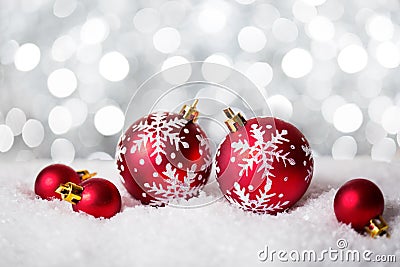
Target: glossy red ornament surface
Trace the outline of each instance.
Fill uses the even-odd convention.
[[[119,192],[115,185],[109,181],[101,178],[92,178],[85,181],[80,184],[83,188],[81,199],[78,203],[72,206],[74,211],[81,211],[91,215],[97,218],[102,217],[109,218],[120,212],[121,208],[121,197]]]
[[[364,226],[368,225],[370,220],[382,214],[384,210],[384,198],[382,193],[376,184],[366,179],[358,178],[349,181],[342,185],[337,192],[334,199],[334,211],[338,221],[351,225],[356,231],[364,231]]]
[[[197,123],[185,119],[180,115],[175,113],[161,112],[156,112],[142,118],[133,123],[121,137],[117,150],[117,164],[123,184],[131,195],[145,204],[161,206],[180,198],[188,199],[198,194],[199,190],[206,184],[211,170],[211,158],[208,139],[206,135]]]
[[[275,214],[289,208],[297,202],[306,191],[312,179],[314,163],[310,146],[302,133],[293,125],[282,120],[270,117],[259,117],[247,120],[246,124],[233,133],[229,133],[219,147],[217,152],[216,161],[217,180],[221,190],[230,202],[245,210],[261,213]]]
[[[38,175],[35,181],[34,190],[37,195],[44,199],[48,199],[49,200],[53,198],[61,199],[61,195],[55,192],[55,191],[60,185],[65,183],[70,182],[77,184],[81,182],[80,178],[76,171],[69,167],[65,165],[61,164],[54,164],[44,168]]]

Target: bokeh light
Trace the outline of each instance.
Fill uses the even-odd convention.
[[[390,162],[393,158],[396,152],[396,145],[394,140],[390,138],[384,138],[372,146],[371,153],[371,159],[379,161]]]
[[[51,157],[54,162],[57,162],[65,164],[69,164],[73,162],[75,157],[75,148],[71,141],[68,140],[68,139],[61,138],[54,140],[54,141],[51,146]]]
[[[87,44],[94,44],[102,42],[106,39],[109,33],[109,26],[105,20],[101,18],[91,18],[86,21],[82,27],[81,31],[80,32],[80,37],[82,41],[83,42]]]
[[[26,116],[23,110],[22,110],[18,108],[12,108],[7,114],[5,121],[7,126],[11,129],[15,137],[16,136],[22,133],[22,129],[26,121]]]
[[[268,63],[264,62],[255,62],[249,66],[246,72],[246,76],[255,84],[259,87],[264,87],[268,85],[271,81],[273,77],[273,70],[271,66]]]
[[[29,119],[24,125],[22,131],[22,136],[23,140],[28,147],[32,148],[37,147],[43,142],[44,136],[44,128],[41,122],[37,120],[33,119]]]
[[[77,1],[75,0],[56,0],[54,3],[53,8],[53,12],[56,17],[63,18],[70,16],[73,13],[77,6]]]
[[[254,53],[259,51],[263,49],[265,47],[267,40],[265,35],[263,31],[256,27],[252,26],[248,26],[241,29],[238,35],[238,41],[240,48],[241,48],[245,51],[250,53]]]
[[[122,113],[121,109],[115,106],[105,106],[97,111],[94,118],[94,124],[98,132],[102,134],[102,135],[109,136],[114,135],[120,132],[121,131],[124,124],[125,117],[123,111]]]
[[[0,152],[6,152],[10,150],[14,142],[14,135],[10,127],[6,125],[2,124],[0,126]]]
[[[400,132],[400,107],[398,106],[391,106],[386,109],[382,115],[382,125],[385,130],[390,134],[395,134],[399,132]]]
[[[292,78],[300,78],[308,74],[311,70],[313,66],[313,61],[311,56],[309,52],[303,49],[299,48],[294,48],[285,54],[282,60],[282,64],[281,65],[282,69],[286,75]]]
[[[394,33],[394,27],[391,21],[388,17],[380,15],[376,15],[371,18],[368,21],[366,25],[366,30],[369,35],[373,38],[378,41],[385,41],[391,39]]]
[[[365,68],[368,62],[368,55],[364,48],[358,45],[356,45],[352,44],[342,49],[339,54],[337,59],[339,67],[345,72],[350,74],[358,72]]]
[[[101,59],[99,65],[99,73],[106,79],[114,82],[123,80],[128,74],[130,68],[128,60],[120,53],[115,51],[105,54]]]
[[[289,120],[291,117],[293,112],[293,108],[292,104],[285,96],[281,95],[273,95],[267,99],[267,102],[273,116],[276,117],[286,120]]]
[[[57,135],[61,135],[67,133],[70,129],[72,125],[72,119],[71,114],[68,109],[62,106],[55,106],[50,112],[48,118],[48,122],[49,126],[53,133]]]
[[[292,21],[288,19],[284,18],[278,18],[273,24],[272,30],[274,37],[278,40],[282,42],[292,42],[296,40],[298,35],[298,29],[295,23]]]
[[[400,50],[399,46],[391,42],[385,42],[380,44],[379,44],[376,49],[376,56],[377,60],[383,67],[388,68],[395,68],[399,66],[400,62]]]
[[[359,107],[355,104],[354,103],[350,103],[341,106],[337,108],[334,114],[333,121],[335,128],[339,131],[344,133],[348,133],[353,132],[359,129],[363,122],[363,116],[362,112]]]
[[[200,27],[204,32],[209,33],[215,33],[219,32],[224,29],[226,22],[226,17],[225,13],[211,5],[209,5],[209,6],[203,9],[200,13],[198,17],[198,22]]]
[[[64,68],[53,71],[51,74],[50,74],[47,81],[47,85],[50,92],[50,93],[56,97],[60,98],[64,98],[69,96],[76,90],[77,86],[77,79],[75,75],[71,70]]]
[[[24,71],[29,71],[35,68],[39,63],[41,55],[40,50],[38,46],[32,43],[25,43],[19,47],[15,54],[14,61],[15,66],[17,70]]]
[[[307,28],[309,36],[313,39],[317,41],[323,42],[331,40],[334,36],[335,32],[335,30],[334,26],[332,22],[326,18],[322,16],[316,16],[308,23]]]
[[[69,59],[75,52],[77,48],[77,45],[75,41],[71,36],[67,35],[63,35],[55,40],[52,47],[52,56],[55,61],[63,62]]]
[[[351,136],[342,136],[335,141],[332,147],[332,157],[337,160],[352,160],[355,156],[357,152],[357,143],[355,139]]]
[[[174,28],[170,27],[160,28],[154,35],[153,38],[153,44],[156,50],[157,50],[162,53],[168,54],[174,52],[179,48],[181,41],[180,33]]]

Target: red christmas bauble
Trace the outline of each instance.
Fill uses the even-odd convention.
[[[312,179],[314,163],[310,146],[302,133],[293,125],[282,120],[271,117],[256,117],[243,122],[242,126],[237,127],[236,131],[229,133],[218,148],[216,158],[216,168],[217,180],[221,190],[228,201],[245,210],[260,213],[276,214],[293,206],[305,193]],[[239,113],[234,118],[244,118]]]
[[[72,206],[74,211],[78,212],[81,211],[91,215],[97,218],[101,217],[108,218],[112,217],[116,214],[121,211],[121,196],[118,190],[114,184],[107,180],[100,178],[92,178],[81,183],[80,186],[84,188],[80,196],[81,198],[77,203]]]
[[[49,200],[53,198],[61,199],[61,196],[57,193],[55,191],[60,185],[68,182],[72,182],[78,184],[81,182],[79,174],[74,170],[66,165],[60,164],[54,164],[44,168],[38,175],[35,181],[34,190],[37,195],[44,199]]]
[[[130,126],[121,137],[117,150],[117,163],[123,183],[127,190],[135,199],[139,200],[144,204],[148,204],[156,206],[161,206],[181,198],[188,199],[198,194],[199,190],[206,184],[211,170],[211,159],[209,143],[206,135],[198,124],[180,114],[165,112],[155,112],[141,118]]]
[[[376,184],[366,179],[359,178],[351,180],[342,185],[335,195],[334,202],[334,211],[338,221],[351,225],[356,231],[363,231],[365,226],[369,225],[370,220],[375,218],[383,213],[384,209],[384,198],[382,193]]]

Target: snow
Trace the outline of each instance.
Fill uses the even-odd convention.
[[[42,168],[51,163],[41,160],[23,163],[9,162],[0,162],[0,266],[187,266],[273,266],[282,264],[278,260],[262,262],[258,260],[258,252],[268,246],[269,250],[314,250],[318,253],[323,250],[331,248],[338,249],[337,241],[342,238],[346,239],[349,249],[370,250],[375,254],[394,254],[400,262],[400,195],[399,190],[400,166],[399,162],[383,163],[361,158],[351,161],[337,161],[327,158],[316,158],[315,173],[310,186],[304,197],[289,211],[275,216],[254,214],[245,212],[230,204],[224,199],[214,200],[220,195],[216,189],[211,186],[199,197],[184,203],[185,206],[194,206],[208,202],[214,203],[196,208],[179,208],[170,206],[161,208],[142,206],[130,198],[120,182],[115,162],[109,161],[91,161],[77,160],[71,166],[77,169],[84,168],[98,172],[98,177],[107,178],[117,185],[123,197],[123,211],[111,219],[96,219],[85,214],[76,213],[71,210],[70,204],[56,200],[48,201],[35,198],[33,187],[35,176]],[[390,226],[391,239],[383,238],[374,239],[356,233],[348,226],[337,223],[332,206],[335,190],[349,178],[366,177],[378,184],[385,196],[385,210],[384,217]],[[347,263],[353,266],[378,265],[361,261]],[[320,265],[330,266],[335,264],[327,258]],[[295,265],[308,266],[309,262],[302,262]],[[388,267],[396,263],[386,263]]]

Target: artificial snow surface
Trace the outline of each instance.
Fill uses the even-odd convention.
[[[68,203],[56,200],[48,201],[37,199],[33,191],[34,180],[38,172],[51,162],[40,161],[25,163],[0,163],[0,266],[146,266],[273,266],[283,264],[275,257],[273,263],[269,260],[262,262],[258,260],[258,252],[268,246],[269,250],[286,250],[288,253],[293,250],[316,250],[317,256],[323,249],[338,249],[337,240],[343,238],[348,242],[348,249],[370,250],[375,254],[394,254],[397,258],[397,263],[379,263],[379,266],[397,266],[400,259],[400,163],[376,163],[367,159],[358,159],[351,161],[335,161],[325,158],[316,158],[315,173],[310,187],[303,198],[287,212],[275,216],[254,214],[240,210],[222,199],[200,208],[181,208],[171,207],[157,208],[141,206],[129,196],[120,183],[115,161],[77,161],[71,166],[77,169],[85,168],[99,173],[98,177],[107,178],[117,185],[123,197],[123,211],[109,220],[93,218],[87,215],[73,212]],[[390,226],[391,239],[383,238],[374,239],[356,233],[348,226],[339,224],[335,217],[332,206],[336,189],[347,180],[356,177],[366,177],[377,183],[385,195],[385,208],[384,217]],[[215,200],[219,194],[212,186],[199,197],[183,204],[192,206]],[[327,259],[317,264],[328,266],[345,263],[339,261],[335,263]],[[353,266],[377,265],[377,263],[366,263],[362,261],[347,263]],[[309,266],[309,261],[295,264]],[[290,259],[286,266],[292,266]]]

